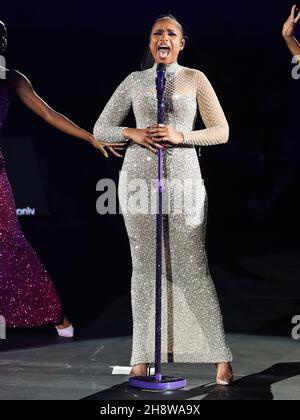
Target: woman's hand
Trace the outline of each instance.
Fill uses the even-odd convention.
[[[286,39],[293,37],[295,29],[295,25],[299,22],[300,18],[300,12],[296,5],[295,4],[292,8],[291,13],[287,20],[284,24],[283,26],[282,33],[283,37]]]
[[[162,124],[158,124],[160,125],[154,125],[148,128],[147,131],[147,135],[152,136],[150,137],[155,138],[155,141],[160,143],[163,142],[174,145],[178,145],[183,143],[184,142],[184,138],[182,134],[183,133],[178,132],[173,128],[169,126]]]
[[[156,154],[158,149],[164,148],[156,142],[156,139],[151,138],[149,134],[148,129],[142,129],[126,128],[123,130],[123,134],[124,138],[128,138],[141,146],[146,148],[152,152]]]
[[[124,150],[126,147],[126,143],[108,143],[104,141],[98,141],[91,135],[90,134],[88,141],[92,146],[101,151],[101,152],[104,156],[108,158],[109,156],[106,150],[104,149],[106,148],[114,155],[120,158],[124,158],[121,154],[116,151],[119,150]]]

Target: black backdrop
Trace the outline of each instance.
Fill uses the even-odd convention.
[[[230,141],[227,145],[202,149],[201,166],[209,197],[209,214],[207,243],[210,262],[234,268],[239,258],[281,252],[297,252],[299,227],[298,182],[299,178],[298,105],[299,81],[291,78],[291,57],[281,36],[281,27],[290,10],[291,2],[254,1],[250,3],[216,0],[212,2],[201,1],[127,2],[11,1],[1,6],[0,19],[5,21],[9,32],[8,67],[18,69],[28,76],[39,94],[52,106],[86,129],[90,130],[113,91],[129,72],[138,69],[152,21],[158,15],[170,11],[185,25],[189,41],[181,63],[204,71],[212,83],[220,99],[231,127]],[[62,134],[45,124],[16,100],[12,104],[3,135],[33,137],[42,178],[50,210],[50,216],[21,220],[26,236],[34,246],[51,275],[63,298],[67,312],[73,320],[83,323],[89,322],[102,313],[105,307],[130,289],[130,253],[125,230],[121,216],[99,216],[96,212],[96,184],[99,179],[110,177],[117,180],[121,161],[113,158],[106,160],[98,152],[82,142]],[[131,116],[127,124],[133,124]]]

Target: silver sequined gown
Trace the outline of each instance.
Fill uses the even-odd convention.
[[[205,249],[205,232],[207,199],[198,161],[195,145],[204,146],[218,144],[227,142],[229,131],[227,122],[216,95],[208,80],[202,72],[174,63],[167,67],[165,96],[167,104],[167,117],[165,122],[184,134],[184,145],[170,149],[164,153],[164,178],[169,181],[178,180],[185,186],[186,202],[197,205],[196,214],[177,210],[174,201],[175,194],[171,187],[165,191],[169,201],[169,207],[174,211],[165,211],[164,220],[163,281],[162,300],[163,304],[162,325],[162,361],[214,363],[232,361],[232,356],[225,337],[222,318],[214,285],[209,272]],[[157,156],[133,142],[129,143],[119,180],[119,197],[130,243],[133,267],[132,282],[133,344],[131,364],[154,362],[155,310],[156,217],[151,210],[153,201],[153,182],[157,177]],[[144,128],[156,123],[156,91],[155,87],[156,65],[150,69],[130,74],[117,89],[103,111],[95,125],[94,132],[95,137],[110,142],[124,141],[121,124],[132,106],[135,116],[137,128]],[[194,126],[197,114],[197,104],[207,129],[195,131]],[[145,209],[145,201],[139,195],[141,179],[148,188],[148,213]]]

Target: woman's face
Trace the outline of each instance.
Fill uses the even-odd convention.
[[[0,54],[3,54],[5,51],[7,44],[7,33],[5,25],[0,20]]]
[[[170,64],[177,61],[178,56],[180,52],[184,46],[184,41],[182,31],[179,25],[174,20],[170,19],[161,19],[156,22],[153,27],[151,32],[149,48],[156,63]]]

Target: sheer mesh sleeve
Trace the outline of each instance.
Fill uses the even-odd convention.
[[[131,91],[133,80],[133,72],[122,82],[111,97],[97,121],[94,127],[94,137],[98,140],[114,143],[122,141],[123,142],[127,140],[122,135],[122,130],[127,127],[122,127],[121,124],[128,114],[130,110],[132,102],[131,95]]]
[[[229,127],[225,116],[215,92],[209,81],[203,73],[199,71],[198,73],[197,90],[197,100],[200,113],[203,121],[206,127],[206,129],[190,131],[191,132],[183,132],[184,140],[184,144],[189,144],[203,146],[213,145],[225,143],[228,141],[229,135]]]

